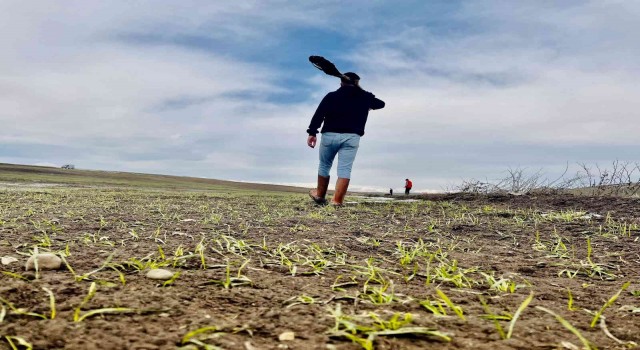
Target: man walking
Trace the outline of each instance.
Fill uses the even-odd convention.
[[[406,180],[405,178],[405,195],[409,195],[410,191],[412,187],[412,181],[407,178]]]
[[[359,146],[360,137],[364,135],[364,131],[369,111],[383,108],[386,104],[381,100],[376,98],[373,94],[362,89],[359,85],[360,77],[355,73],[349,72],[344,74],[345,78],[341,78],[341,86],[338,90],[329,93],[323,98],[314,115],[307,130],[308,136],[307,143],[310,148],[316,147],[318,128],[322,125],[322,135],[320,143],[318,177],[316,189],[310,191],[309,195],[318,204],[326,204],[327,202],[325,198],[330,178],[330,171],[334,158],[338,155],[337,179],[334,196],[331,202],[332,205],[341,206],[349,185],[352,166]]]

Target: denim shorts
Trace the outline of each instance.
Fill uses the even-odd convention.
[[[359,145],[360,137],[358,134],[346,133],[337,133],[327,132],[322,134],[321,138],[319,154],[320,164],[319,163],[318,175],[328,177],[335,157],[338,155],[338,162],[337,173],[339,178],[343,178],[350,179],[351,170]]]

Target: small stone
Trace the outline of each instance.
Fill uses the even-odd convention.
[[[254,346],[252,345],[250,341],[245,341],[244,344],[245,350],[259,350]]]
[[[18,259],[10,256],[5,256],[1,258],[1,264],[4,265],[8,265],[10,264],[18,261]]]
[[[61,258],[56,255],[52,253],[44,253],[40,254],[37,254],[37,261],[39,270],[56,270],[60,268],[62,263]],[[32,255],[26,263],[25,268],[27,271],[31,270],[35,270],[35,265],[36,255]]]
[[[146,277],[151,279],[158,280],[168,280],[172,278],[174,274],[170,271],[163,269],[151,269],[151,270],[147,272]]]
[[[295,333],[290,331],[288,331],[280,334],[278,338],[281,341],[290,341],[295,339]]]
[[[624,305],[617,310],[622,311],[624,311],[634,313],[640,313],[640,308],[632,305]]]

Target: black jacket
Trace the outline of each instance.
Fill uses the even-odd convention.
[[[369,110],[371,109],[375,110],[383,108],[386,104],[382,100],[378,99],[371,93],[354,86],[342,86],[338,90],[329,93],[323,98],[314,115],[308,128],[307,133],[314,136],[318,133],[318,128],[324,123],[321,132],[352,133],[363,136]]]

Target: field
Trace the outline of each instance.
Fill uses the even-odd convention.
[[[417,201],[370,202],[365,198],[348,195],[347,200],[359,202],[342,208],[316,207],[300,189],[178,178],[8,167],[0,170],[0,257],[15,257],[19,261],[0,266],[0,349],[343,349],[629,349],[640,343],[640,200],[634,199],[577,197],[572,195],[485,196],[464,194],[424,195]],[[65,261],[59,270],[24,271],[27,258],[35,252],[54,252]],[[148,279],[145,273],[154,268],[167,269],[174,274],[166,281]]]

